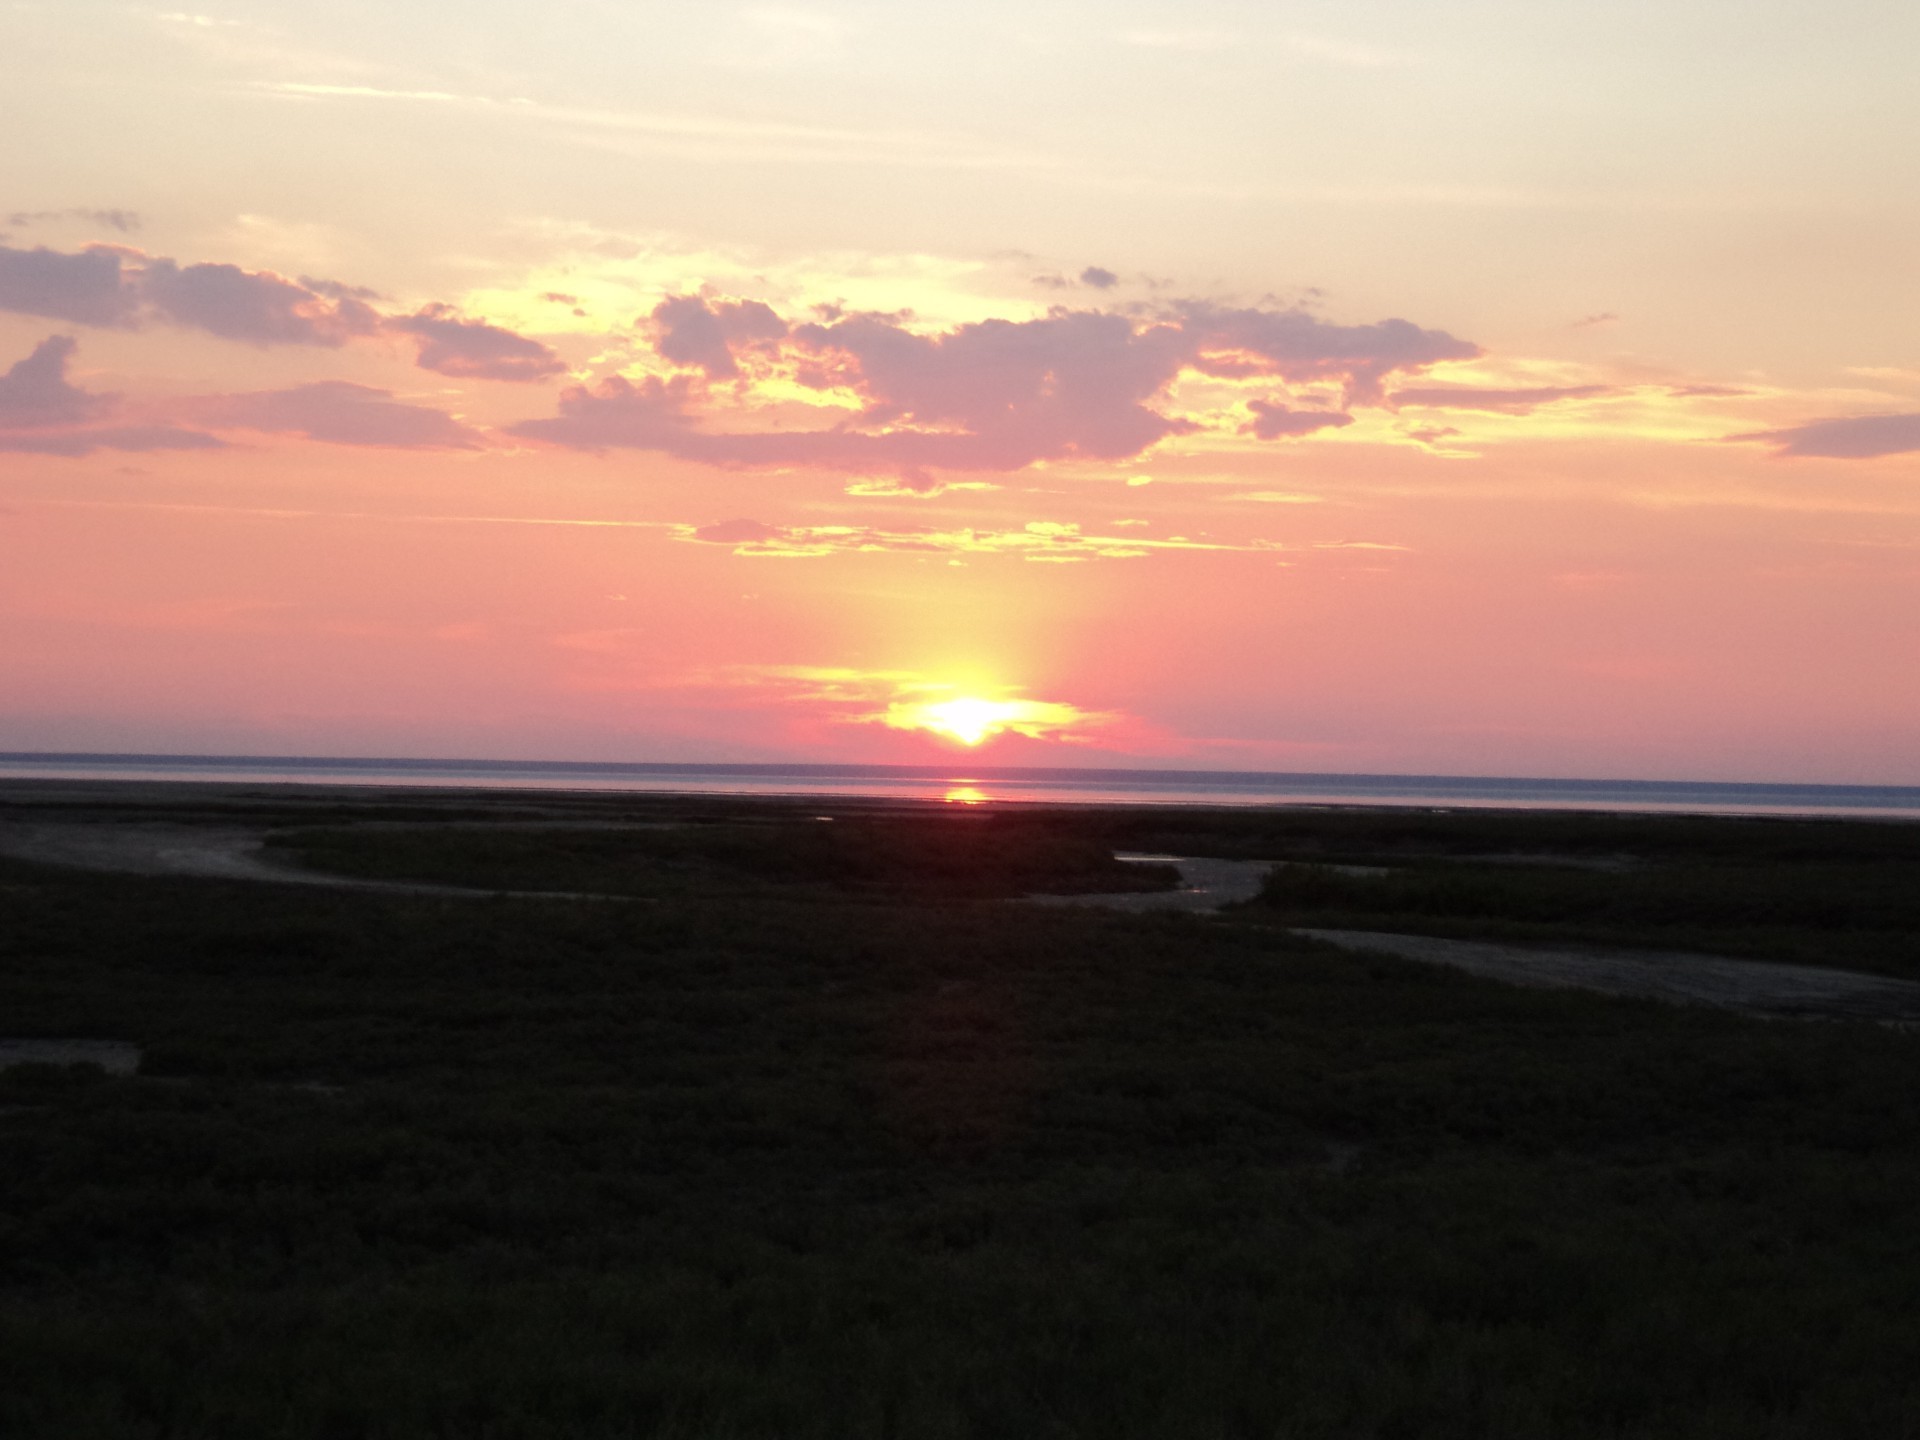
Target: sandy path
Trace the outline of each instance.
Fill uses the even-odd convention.
[[[1689,953],[1577,948],[1534,949],[1520,946],[1385,933],[1299,928],[1292,932],[1353,950],[1384,953],[1405,959],[1445,965],[1514,984],[1555,988],[1575,988],[1677,1003],[1705,1004],[1759,1016],[1853,1018],[1920,1023],[1920,983],[1855,972]]]

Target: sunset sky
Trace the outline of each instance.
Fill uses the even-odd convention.
[[[0,0],[0,629],[0,749],[697,761],[846,761],[1920,783],[1920,8],[1870,0],[1225,4],[781,4],[246,0],[181,11],[91,0]]]

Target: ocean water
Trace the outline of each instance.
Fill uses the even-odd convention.
[[[1015,802],[1112,805],[1381,805],[1447,809],[1474,807],[1739,814],[1784,814],[1920,818],[1920,787],[1395,775],[1012,767],[814,765],[696,765],[259,756],[213,756],[0,752],[0,777],[620,791],[757,796],[829,796],[939,800],[960,804]]]

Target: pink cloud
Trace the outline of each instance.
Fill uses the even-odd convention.
[[[78,344],[69,336],[52,336],[41,342],[30,355],[0,374],[0,452],[80,457],[99,450],[142,451],[222,448],[224,443],[216,437],[169,424],[102,425],[92,424],[118,407],[118,395],[86,392],[70,383],[66,371]]]
[[[388,317],[375,308],[376,292],[332,280],[287,276],[220,263],[183,264],[123,247],[93,247],[74,254],[0,246],[0,311],[47,316],[83,324],[129,328],[152,320],[254,345],[334,348],[384,333],[404,334],[417,341],[420,367],[456,377],[528,381],[545,379],[564,372],[564,363],[544,344],[483,320],[462,317],[450,307],[433,303],[408,316]]]
[[[114,397],[90,394],[70,384],[65,371],[78,344],[69,336],[52,336],[41,342],[28,357],[16,363],[0,379],[0,429],[34,428],[78,424],[96,417],[112,407]]]
[[[125,326],[133,323],[140,299],[123,274],[121,253],[113,250],[92,249],[69,255],[40,247],[29,250],[0,246],[0,311],[53,318],[93,326]]]
[[[788,330],[769,308],[681,297],[663,303],[653,314],[662,357],[719,378],[737,374],[734,345],[748,342],[787,364],[802,385],[850,390],[864,401],[858,413],[841,425],[817,430],[740,432],[702,428],[705,393],[687,377],[634,383],[618,378],[563,393],[557,415],[514,426],[515,434],[579,448],[639,448],[730,467],[801,465],[917,475],[931,469],[1012,471],[1048,459],[1124,460],[1165,439],[1197,431],[1197,422],[1159,408],[1183,371],[1297,382],[1338,381],[1353,395],[1377,396],[1382,377],[1480,353],[1473,344],[1396,319],[1365,326],[1338,326],[1297,310],[1226,309],[1185,301],[1143,323],[1122,313],[1058,308],[1030,321],[987,320],[933,332],[910,329],[902,316],[834,313]],[[1335,412],[1294,410],[1277,400],[1259,402],[1252,431],[1264,439],[1350,424]]]
[[[1185,332],[1194,339],[1195,367],[1205,373],[1229,376],[1266,372],[1293,384],[1336,379],[1345,385],[1348,404],[1378,402],[1384,378],[1396,372],[1416,372],[1440,361],[1474,359],[1483,352],[1477,344],[1396,317],[1366,325],[1346,326],[1324,321],[1302,309],[1225,308],[1190,300],[1174,306]]]
[[[662,301],[651,314],[657,354],[676,364],[698,367],[711,378],[731,378],[739,373],[734,346],[749,346],[785,338],[789,328],[769,306],[755,301],[719,301],[711,304],[698,296],[675,296]]]
[[[350,338],[373,334],[378,328],[378,316],[366,302],[350,295],[330,297],[272,272],[251,272],[229,264],[198,264],[181,267],[170,259],[149,260],[140,277],[140,292],[158,314],[168,321],[230,339],[260,345],[340,346]]]
[[[566,364],[548,346],[483,320],[463,318],[449,306],[432,304],[409,316],[391,319],[385,325],[390,331],[411,336],[419,342],[417,363],[421,368],[456,377],[528,382],[545,379],[564,372]]]

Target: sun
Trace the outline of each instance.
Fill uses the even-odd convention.
[[[920,723],[922,727],[956,740],[969,747],[976,746],[1005,729],[1020,718],[1019,702],[992,701],[971,697],[954,698],[921,706]]]
[[[1004,733],[1012,732],[1031,738],[1058,736],[1095,718],[1068,704],[1020,699],[988,699],[975,695],[960,695],[934,700],[895,700],[880,718],[892,728],[925,731],[972,749]]]

